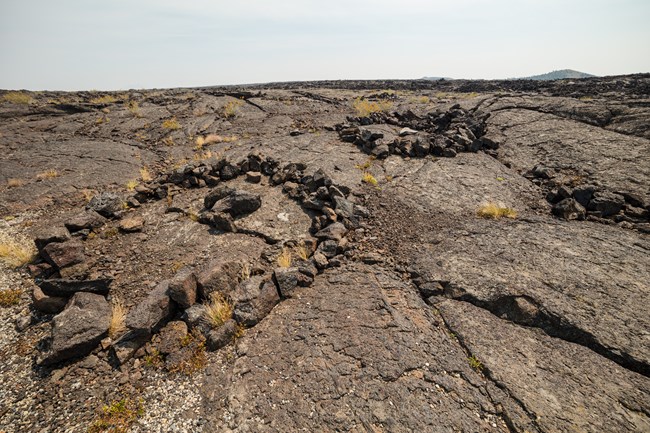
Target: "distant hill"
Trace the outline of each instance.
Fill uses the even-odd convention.
[[[568,69],[559,70],[539,75],[532,76],[520,78],[523,79],[535,80],[544,81],[566,79],[578,79],[591,77],[595,77],[595,75]]]
[[[421,79],[426,80],[436,81],[443,80],[453,80],[453,78],[445,77],[424,77]]]

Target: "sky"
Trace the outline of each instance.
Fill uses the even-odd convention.
[[[335,79],[413,79],[428,76],[493,79],[528,76],[560,69],[573,69],[601,76],[650,71],[650,0],[292,0],[284,1],[244,0],[0,0],[0,88],[38,90],[112,90]]]

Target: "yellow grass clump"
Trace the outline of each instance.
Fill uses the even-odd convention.
[[[0,289],[0,307],[4,307],[7,308],[18,304],[20,300],[21,290],[19,289],[6,289],[4,290]]]
[[[42,180],[55,178],[60,176],[60,175],[57,170],[53,169],[51,169],[37,175],[36,178]]]
[[[483,205],[479,208],[477,212],[478,216],[483,218],[490,219],[498,219],[503,217],[513,219],[517,217],[517,211],[511,208],[507,207],[502,207],[494,203],[488,203]]]
[[[35,258],[36,254],[35,248],[29,243],[9,239],[4,241],[0,241],[0,261],[9,266],[17,268],[29,263]]]
[[[123,303],[120,299],[115,299],[112,304],[112,314],[109,326],[108,334],[111,339],[115,339],[117,337],[125,331],[126,331],[125,318],[126,320],[127,309]]]
[[[239,107],[243,106],[243,102],[238,100],[232,100],[234,101],[229,101],[223,108],[223,114],[225,118],[233,118],[237,115],[239,111]]]
[[[393,104],[389,101],[376,101],[378,102],[369,101],[358,96],[353,102],[353,106],[358,116],[363,117],[367,116],[372,113],[379,112],[386,112],[392,108]]]
[[[21,92],[12,91],[7,93],[3,95],[3,100],[14,104],[25,105],[29,104],[32,100],[31,96],[25,93]]]
[[[377,186],[378,185],[378,181],[377,180],[372,174],[368,172],[364,172],[362,178],[362,182],[373,186]]]
[[[180,123],[175,119],[177,118],[171,118],[173,119],[168,119],[164,121],[163,120],[162,126],[164,129],[175,130],[180,129],[181,127]]]
[[[19,187],[25,185],[26,181],[21,179],[13,178],[11,178],[7,180],[7,187],[10,188]]]
[[[105,96],[97,97],[90,99],[90,103],[95,104],[106,104],[115,103],[117,100],[114,96],[110,95],[103,95]]]
[[[147,167],[143,167],[139,169],[140,173],[140,174],[142,181],[146,182],[150,182],[152,179],[152,177]]]
[[[282,268],[286,268],[290,267],[292,262],[292,258],[291,251],[284,247],[280,255],[278,256],[277,261],[278,266]]]
[[[204,318],[209,325],[214,328],[218,328],[232,318],[233,310],[233,305],[228,301],[224,295],[218,292],[213,292],[210,297],[209,301],[205,304],[206,309]]]

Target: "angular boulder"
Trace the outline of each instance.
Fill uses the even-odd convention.
[[[211,351],[215,351],[229,344],[234,338],[237,332],[237,323],[231,319],[218,328],[212,330],[208,333],[207,340],[207,349]]]
[[[70,300],[64,311],[53,318],[52,343],[49,352],[40,360],[40,365],[49,365],[69,359],[85,356],[93,350],[103,338],[107,336],[112,313],[110,305],[103,296],[84,292],[78,292]]]
[[[46,295],[39,287],[35,286],[32,292],[32,304],[35,309],[46,314],[56,314],[63,311],[68,301],[67,297],[50,296]]]
[[[288,298],[292,297],[297,287],[308,287],[313,281],[313,279],[303,273],[296,267],[290,267],[288,268],[277,268],[274,270],[273,277],[280,293],[282,297]]]
[[[321,240],[328,240],[339,241],[346,235],[348,231],[346,227],[341,223],[338,222],[331,224],[326,227],[315,234],[316,237]]]
[[[52,279],[44,280],[38,284],[45,295],[52,296],[68,297],[78,292],[85,292],[99,294],[104,296],[108,295],[112,281],[112,279],[104,279],[86,280],[82,281],[66,279]]]
[[[92,197],[88,204],[86,205],[86,209],[97,212],[99,214],[105,217],[111,218],[123,210],[123,201],[119,195],[111,192],[103,192]]]
[[[169,285],[169,281],[162,281],[151,291],[145,299],[128,312],[126,319],[126,325],[129,330],[123,339],[145,341],[149,339],[151,335],[167,323],[174,315],[176,311],[175,306],[168,294]]]
[[[586,211],[584,207],[576,200],[572,198],[565,198],[553,206],[552,210],[553,214],[561,218],[568,220],[581,220],[585,218]]]
[[[94,211],[90,210],[76,215],[64,223],[65,227],[72,233],[87,229],[90,230],[103,226],[106,222],[106,218]]]
[[[79,240],[71,240],[61,243],[50,243],[43,248],[41,255],[46,261],[56,268],[59,269],[81,263],[85,260],[85,251],[84,246]]]
[[[234,192],[216,202],[212,209],[215,213],[227,213],[234,217],[250,214],[261,207],[261,199],[259,195],[241,190],[235,190]]]
[[[201,271],[198,275],[198,288],[199,296],[203,299],[208,299],[211,293],[219,291],[224,294],[229,294],[237,288],[240,279],[243,263],[239,261],[225,261],[222,259],[216,259],[208,263]]]
[[[279,294],[275,285],[272,281],[268,280],[264,281],[261,276],[256,276],[242,282],[232,296],[235,304],[233,316],[236,321],[248,327],[254,326],[266,316],[280,300]]]
[[[213,189],[208,193],[204,199],[204,208],[210,210],[214,206],[216,202],[226,197],[235,191],[235,189],[231,187],[224,185],[219,185]]]
[[[178,271],[169,282],[169,296],[183,309],[189,308],[196,302],[197,296],[197,278],[191,268],[185,267]]]
[[[624,198],[620,195],[605,191],[595,192],[587,207],[589,211],[598,215],[598,216],[605,217],[611,216],[616,214],[621,210],[625,203]]]
[[[61,243],[66,241],[70,239],[70,234],[66,228],[58,226],[54,226],[45,229],[36,234],[34,241],[37,248],[40,251],[46,246],[51,243]]]

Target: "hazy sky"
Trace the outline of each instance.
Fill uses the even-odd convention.
[[[281,1],[247,0],[0,0],[0,88],[41,90],[118,89],[190,86],[321,79],[419,78],[427,75],[460,78],[502,78],[531,75],[566,68],[602,75],[650,72],[650,0],[297,0]]]

